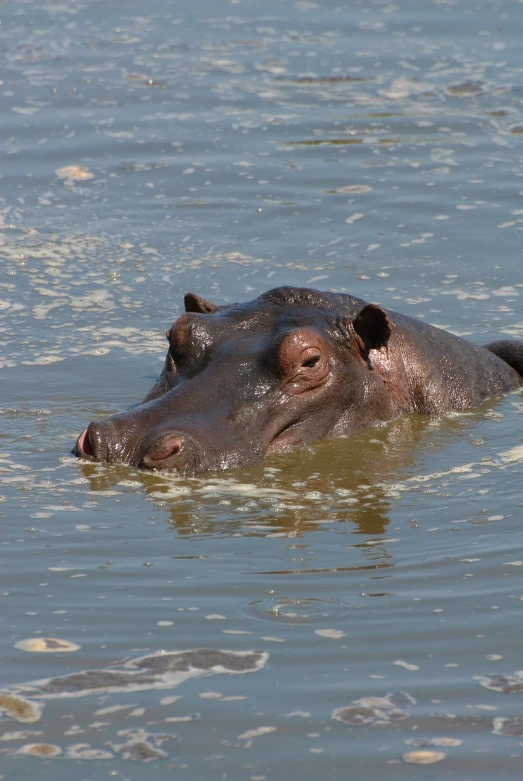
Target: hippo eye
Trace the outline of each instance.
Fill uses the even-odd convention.
[[[321,335],[311,328],[295,328],[284,333],[277,345],[277,371],[283,382],[283,386],[288,388],[290,393],[300,393],[305,390],[311,390],[319,386],[327,380],[331,368],[330,352],[327,344]]]
[[[308,358],[302,362],[301,366],[307,368],[312,368],[316,366],[320,359],[320,355],[315,355]]]

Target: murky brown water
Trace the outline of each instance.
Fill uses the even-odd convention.
[[[1,734],[4,778],[86,779],[167,779],[341,779],[520,779],[523,772],[523,675],[520,646],[523,599],[523,402],[520,394],[486,402],[480,410],[439,420],[407,419],[348,438],[270,457],[256,468],[183,479],[79,462],[69,454],[75,438],[88,420],[125,408],[143,397],[163,365],[165,330],[179,312],[187,289],[219,302],[247,300],[280,283],[347,291],[485,343],[507,335],[523,338],[523,146],[523,5],[515,0],[500,3],[443,0],[428,3],[234,2],[17,2],[0,4],[0,190],[2,450],[0,467],[3,563]]]

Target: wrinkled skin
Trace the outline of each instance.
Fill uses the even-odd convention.
[[[169,348],[161,377],[140,405],[92,424],[77,438],[76,455],[91,461],[124,463],[147,469],[163,469],[193,474],[210,469],[220,469],[255,463],[268,453],[328,437],[338,437],[410,413],[433,415],[475,407],[489,396],[514,390],[523,382],[523,343],[506,341],[479,348],[451,334],[408,317],[346,295],[296,288],[277,288],[243,304],[216,306],[189,292],[185,297],[185,312],[167,333]]]

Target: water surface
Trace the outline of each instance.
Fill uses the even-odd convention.
[[[6,778],[91,779],[108,775],[139,781],[145,772],[152,778],[219,779],[405,779],[519,779],[523,771],[523,673],[521,669],[523,404],[521,393],[488,401],[478,410],[437,420],[408,419],[335,442],[324,442],[270,457],[257,467],[182,480],[125,467],[83,464],[69,455],[76,436],[91,419],[124,409],[144,396],[163,366],[165,331],[179,313],[187,289],[219,303],[247,300],[276,285],[293,284],[347,292],[433,323],[481,344],[505,336],[522,337],[523,123],[523,4],[464,0],[415,3],[254,2],[41,2],[20,0],[0,6],[0,198],[2,418],[3,667],[1,740]],[[404,754],[431,751],[431,766],[405,764]]]

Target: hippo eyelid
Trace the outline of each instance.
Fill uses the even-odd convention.
[[[304,360],[301,364],[302,367],[307,368],[314,368],[318,363],[321,359],[321,355],[314,355]]]

